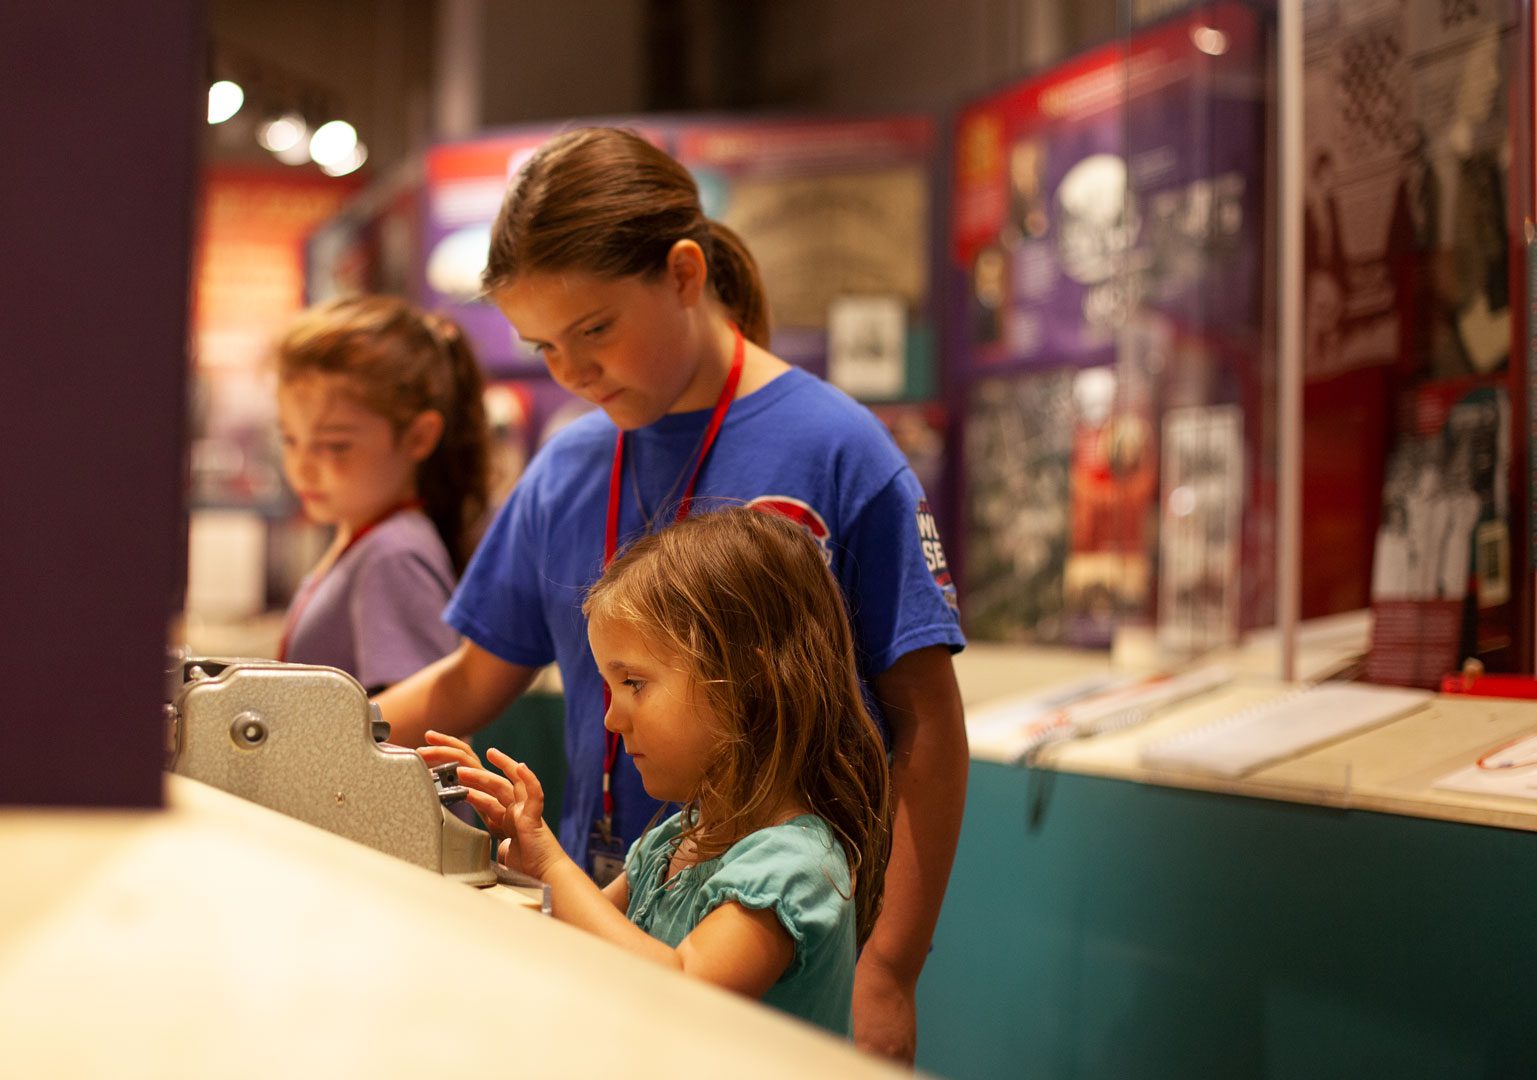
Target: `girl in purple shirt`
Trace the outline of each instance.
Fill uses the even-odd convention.
[[[392,684],[456,648],[458,638],[439,616],[471,551],[488,496],[488,440],[479,367],[456,325],[390,296],[362,296],[325,303],[304,312],[278,344],[278,409],[285,475],[309,520],[336,527],[332,544],[300,586],[288,611],[279,659],[342,668],[372,692]]]

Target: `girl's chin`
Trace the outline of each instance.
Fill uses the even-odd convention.
[[[642,783],[644,788],[649,796],[661,802],[675,802],[679,803],[687,801],[688,794],[665,788],[648,783],[642,775]]]
[[[656,417],[642,417],[629,410],[616,411],[605,408],[602,410],[620,431],[633,431],[647,426],[655,421]]]
[[[664,413],[658,412],[642,411],[636,408],[633,402],[627,401],[627,395],[612,405],[598,406],[621,431],[631,431],[651,425],[661,418]]]

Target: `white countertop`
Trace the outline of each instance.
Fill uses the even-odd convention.
[[[0,893],[0,1034],[6,1076],[259,1077],[598,1076],[889,1077],[901,1075],[843,1042],[765,1007],[645,962],[525,907],[454,882],[182,777],[169,776],[166,811],[103,812],[26,809],[0,811],[0,861],[7,881]]]

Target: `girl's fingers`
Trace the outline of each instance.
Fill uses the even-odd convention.
[[[544,795],[541,784],[534,772],[526,764],[519,764],[517,768],[516,784],[520,800],[519,813],[536,822],[543,817]]]
[[[424,735],[428,744],[436,746],[451,747],[473,756],[473,751],[468,742],[460,738],[433,730],[427,730]]]
[[[528,797],[537,799],[542,802],[543,798],[543,792],[542,785],[537,776],[527,764],[518,763],[515,779],[526,790]]]
[[[490,747],[487,752],[487,759],[494,764],[505,774],[510,778],[514,777],[519,767],[519,763],[496,747]]]
[[[461,767],[456,774],[459,784],[474,791],[481,792],[500,801],[504,805],[511,806],[516,796],[516,791],[513,785],[503,777],[482,769]]]
[[[508,803],[521,828],[537,829],[543,818],[544,806],[544,793],[538,777],[528,765],[517,761],[496,748],[488,748],[487,756],[510,780],[513,795]]]
[[[417,753],[430,768],[447,763],[455,763],[463,766],[478,767],[481,762],[471,754],[467,754],[455,748],[440,746],[425,746],[417,749]]]
[[[466,801],[480,814],[495,821],[499,821],[505,812],[505,807],[493,797],[474,789],[468,789],[466,797]]]

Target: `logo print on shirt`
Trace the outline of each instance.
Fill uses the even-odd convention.
[[[830,544],[831,532],[823,517],[807,503],[789,496],[770,495],[755,498],[746,504],[748,508],[778,514],[801,526],[816,541],[825,561],[830,565],[832,557]]]
[[[948,568],[948,563],[941,543],[936,521],[927,501],[918,502],[916,517],[918,534],[926,565],[943,594],[946,602],[952,608],[958,608],[957,591]]]

